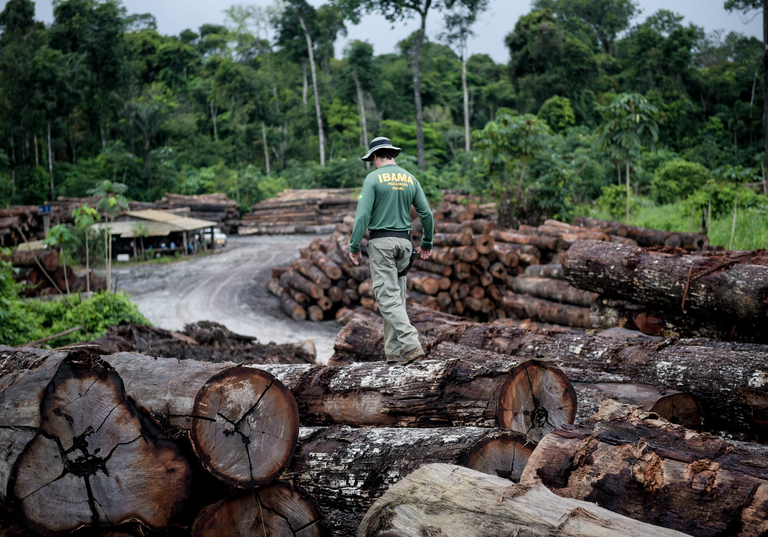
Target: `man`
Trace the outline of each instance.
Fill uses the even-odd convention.
[[[410,207],[414,205],[422,223],[423,233],[421,244],[417,251],[422,259],[426,260],[431,256],[434,224],[430,208],[419,182],[408,172],[394,162],[402,149],[393,146],[388,138],[378,137],[371,141],[368,152],[362,157],[362,161],[372,161],[375,168],[365,179],[357,206],[354,226],[350,241],[349,256],[354,264],[358,265],[362,259],[360,244],[366,229],[370,230],[368,248],[374,292],[384,321],[384,346],[388,361],[396,361],[402,364],[407,364],[424,355],[416,329],[411,325],[406,312],[406,280],[405,273],[412,262],[411,226]]]

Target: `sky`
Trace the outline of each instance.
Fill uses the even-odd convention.
[[[224,24],[225,19],[223,9],[235,3],[254,4],[264,6],[271,4],[272,0],[229,1],[221,2],[206,0],[122,0],[129,13],[151,13],[156,17],[159,33],[177,35],[184,29],[196,29],[204,23]],[[723,9],[724,0],[637,0],[642,12],[637,22],[660,9],[668,9],[683,15],[686,23],[691,22],[710,31],[721,29],[739,32],[762,39],[762,17],[758,16],[748,24],[743,24],[744,17],[737,13],[729,13]],[[513,28],[518,18],[530,11],[530,0],[490,0],[490,7],[474,27],[476,35],[468,42],[469,54],[481,53],[490,55],[496,62],[508,62],[509,54],[504,44],[504,38]],[[340,38],[336,45],[336,57],[341,57],[345,45],[348,41],[357,39],[369,41],[374,47],[374,54],[395,52],[397,42],[405,38],[418,28],[419,23],[414,19],[397,23],[393,26],[379,15],[368,15],[356,26],[349,24],[347,36]],[[427,36],[435,42],[443,29],[441,13],[431,12],[427,20]],[[53,21],[52,0],[37,0],[36,13],[38,19],[48,23]],[[325,0],[308,0],[315,6],[321,5]],[[0,0],[0,8],[4,8],[6,0]]]

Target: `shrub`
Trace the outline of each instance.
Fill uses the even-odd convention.
[[[702,165],[680,159],[668,162],[658,169],[651,182],[651,196],[658,203],[664,204],[685,198],[702,188],[710,178],[710,171]]]
[[[608,211],[612,218],[618,220],[623,219],[626,213],[626,185],[612,185],[603,187],[601,196],[596,201],[597,206]],[[632,213],[637,206],[637,202],[634,197],[630,199],[630,213]]]

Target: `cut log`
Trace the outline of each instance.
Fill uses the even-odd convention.
[[[71,290],[74,286],[77,278],[73,269],[69,266],[67,266],[65,271],[64,265],[60,265],[52,275],[58,287],[62,292],[66,292],[67,287]]]
[[[555,251],[559,250],[559,241],[557,237],[542,235],[533,235],[525,234],[513,231],[501,231],[497,230],[490,233],[491,237],[498,242],[511,243],[534,246],[539,249]]]
[[[437,276],[430,273],[425,273],[411,270],[408,274],[408,281],[418,292],[429,295],[434,295],[438,293],[440,289],[440,278]]]
[[[547,264],[545,265],[532,265],[525,268],[525,275],[533,277],[554,279],[561,280],[565,280],[562,264]]]
[[[455,259],[459,259],[469,263],[471,263],[477,260],[479,256],[477,249],[473,246],[464,246],[460,247],[455,247],[450,250],[453,255]]]
[[[310,320],[314,322],[321,322],[324,318],[324,310],[320,307],[316,305],[312,305],[307,308],[307,314]]]
[[[310,255],[310,260],[317,266],[332,280],[336,280],[342,277],[342,273],[341,269],[336,262],[335,262],[327,255],[319,250],[313,250]]]
[[[450,266],[446,266],[438,263],[427,261],[418,258],[414,260],[413,267],[420,270],[433,273],[438,274],[442,276],[449,277],[453,274],[453,270]]]
[[[465,233],[448,234],[442,233],[435,233],[433,236],[433,242],[435,246],[468,246],[473,244],[473,237],[471,233]]]
[[[450,247],[443,247],[441,248],[434,248],[430,259],[435,262],[443,265],[450,266],[454,264],[455,258]]]
[[[702,425],[702,416],[700,407],[694,397],[688,394],[667,388],[643,384],[623,382],[576,382],[572,370],[568,369],[564,371],[572,382],[577,395],[578,407],[576,422],[582,422],[598,412],[604,401],[611,399],[623,404],[627,404],[637,406],[648,412],[652,412],[666,420],[690,429],[699,429]]]
[[[349,306],[358,302],[360,297],[356,289],[345,289],[343,292],[342,302],[345,306]]]
[[[299,425],[298,410],[293,396],[280,381],[264,371],[243,367],[232,367],[231,363],[213,363],[148,357],[133,353],[118,353],[103,357],[123,377],[127,393],[137,400],[160,421],[181,430],[188,430],[194,451],[207,471],[228,485],[240,488],[253,488],[270,482],[290,459],[296,444]]]
[[[595,293],[574,288],[567,281],[529,276],[524,275],[515,277],[513,281],[513,292],[521,294],[528,294],[532,296],[567,304],[571,304],[588,308],[592,305],[599,295]]]
[[[564,272],[567,278],[575,287],[642,304],[664,307],[702,317],[708,321],[731,327],[733,332],[758,333],[768,334],[764,329],[765,320],[768,315],[768,267],[741,263],[726,253],[719,256],[703,255],[682,255],[648,252],[640,248],[593,241],[580,241],[569,249],[563,261]]]
[[[283,274],[280,278],[280,283],[283,287],[287,286],[302,292],[314,299],[316,299],[323,295],[323,289],[318,285],[311,281],[292,269],[290,269]]]
[[[706,340],[665,341],[635,333],[638,337],[616,337],[608,331],[589,337],[582,334],[554,332],[532,333],[509,327],[473,323],[460,318],[411,305],[408,309],[411,322],[423,336],[513,355],[518,358],[546,359],[564,368],[582,369],[621,375],[638,383],[670,387],[694,395],[702,407],[707,431],[726,431],[748,438],[768,439],[768,347],[764,345],[729,343]]]
[[[484,255],[489,253],[489,252],[493,251],[495,243],[494,239],[491,236],[483,234],[484,235],[478,235],[474,237],[474,244],[477,251],[480,255]]]
[[[302,307],[307,307],[310,303],[310,298],[305,294],[301,292],[291,288],[287,288],[290,295],[293,300]]]
[[[327,294],[328,298],[331,302],[336,303],[341,302],[343,295],[343,291],[339,286],[334,285],[328,290]]]
[[[333,306],[333,302],[326,296],[321,296],[317,301],[317,306],[323,311],[329,311]]]
[[[505,264],[499,262],[492,264],[489,268],[489,273],[495,278],[501,280],[505,280],[508,274]]]
[[[505,243],[500,243],[494,243],[493,252],[495,252],[500,262],[509,267],[516,267],[520,261],[519,252],[512,248],[509,248],[509,245]]]
[[[306,319],[307,311],[301,306],[291,297],[290,293],[284,293],[279,296],[280,306],[284,313],[285,313],[296,321],[301,321]]]
[[[294,487],[281,482],[275,482],[257,491],[237,498],[226,499],[205,508],[198,516],[192,529],[192,537],[262,537],[266,535],[277,537],[321,537],[329,534],[321,522],[320,516],[311,500]]]
[[[593,502],[612,511],[649,523],[704,537],[719,535],[747,536],[764,534],[768,529],[768,459],[735,447],[722,439],[695,433],[638,410],[626,413],[607,404],[595,418],[602,420],[559,430],[543,439],[529,460],[522,479],[525,484],[541,483],[560,496]]]
[[[299,445],[291,464],[279,477],[310,493],[334,536],[353,536],[367,509],[390,487],[423,465],[438,462],[460,465],[517,482],[535,445],[523,436],[509,431],[483,428],[454,428],[404,429],[384,428],[362,429],[344,427],[302,428]]]
[[[542,322],[582,328],[591,328],[588,308],[559,303],[533,297],[529,295],[506,292],[501,306],[512,312],[520,319],[529,319]]]
[[[325,273],[317,266],[307,259],[298,259],[293,261],[292,265],[294,269],[319,286],[323,289],[329,289],[332,285],[331,281]]]
[[[571,423],[575,416],[575,396],[569,382],[558,368],[551,369],[534,360],[526,363],[496,361],[495,353],[484,353],[459,345],[423,340],[428,360],[407,366],[398,378],[397,390],[391,394],[376,394],[374,400],[386,405],[389,416],[385,416],[375,407],[359,408],[360,388],[354,378],[345,378],[344,391],[350,402],[345,404],[349,419],[356,415],[364,416],[365,422],[339,421],[338,417],[331,416],[332,422],[358,425],[369,424],[390,424],[412,420],[408,425],[451,423],[467,425],[495,425],[488,412],[495,408],[498,426],[522,432],[535,441],[554,423]],[[354,360],[373,362],[365,364],[353,364],[345,374],[356,378],[366,372],[369,376],[367,382],[373,383],[375,378],[389,373],[391,367],[374,361],[385,359],[381,326],[369,321],[353,320],[340,331],[334,347],[335,351],[332,363],[347,363]],[[423,376],[430,379],[428,385],[417,386],[416,379]],[[478,397],[486,400],[479,415],[475,401]],[[323,386],[323,391],[318,391],[318,396],[326,399],[331,396]],[[301,404],[308,394],[295,394]],[[401,409],[399,405],[406,400],[410,406]],[[334,390],[341,389],[341,382],[334,384]],[[426,371],[417,368],[428,365]],[[457,384],[453,379],[464,379]],[[371,411],[379,414],[369,417]],[[490,373],[494,381],[486,378]],[[480,378],[485,383],[481,389]],[[435,400],[439,393],[443,398]]]
[[[10,261],[13,266],[28,268],[39,268],[38,261],[47,272],[51,273],[55,272],[59,265],[59,255],[57,251],[49,250],[31,251],[20,248],[11,253],[10,257]]]
[[[360,264],[362,265],[350,267],[349,272],[350,276],[359,282],[362,282],[366,280],[371,278],[370,267]]]
[[[399,537],[412,536],[471,537],[505,536],[546,537],[685,537],[683,533],[656,527],[619,515],[588,502],[558,497],[541,485],[510,484],[508,480],[453,465],[436,463],[423,466],[392,487],[374,503],[361,522],[357,535],[361,537]]]
[[[60,535],[87,526],[104,526],[137,520],[156,530],[162,529],[182,506],[189,492],[192,474],[189,464],[176,445],[171,441],[127,399],[123,384],[117,373],[97,356],[81,352],[72,353],[43,351],[32,349],[12,350],[6,347],[0,351],[0,444],[3,456],[0,460],[0,499],[7,505],[13,505],[25,523],[43,535]]]
[[[279,280],[277,278],[273,278],[269,280],[266,286],[269,292],[278,297],[279,297],[285,292],[285,288],[279,284]]]

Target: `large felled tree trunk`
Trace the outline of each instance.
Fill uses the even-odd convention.
[[[175,444],[162,434],[127,398],[122,381],[115,371],[96,356],[84,353],[46,352],[33,349],[12,350],[7,347],[0,351],[0,456],[0,498],[4,504],[13,506],[27,525],[43,535],[59,535],[86,526],[102,526],[137,520],[154,529],[164,528],[186,499],[191,481],[190,466]]]
[[[704,318],[708,321],[729,326],[737,332],[764,332],[765,320],[768,315],[768,267],[749,264],[749,260],[727,255],[717,256],[689,254],[683,255],[648,252],[642,248],[595,241],[578,241],[566,252],[563,262],[564,275],[575,287],[642,304],[658,306]]]
[[[519,480],[527,460],[534,448],[534,444],[521,435],[508,431],[483,428],[439,428],[417,429],[377,428],[365,429],[342,427],[302,429],[299,446],[290,466],[280,476],[311,493],[325,522],[331,529],[334,536],[353,536],[366,511],[390,487],[423,465],[438,462],[460,465],[515,481]]]
[[[274,482],[269,485],[247,495],[223,500],[207,507],[199,514],[192,529],[192,536],[197,537],[263,537],[267,535],[275,537],[322,537],[328,534],[312,501],[292,486],[279,482]]]
[[[282,383],[266,372],[251,368],[233,367],[231,363],[222,364],[150,357],[132,353],[117,353],[103,357],[105,361],[112,365],[124,380],[127,393],[139,402],[161,422],[177,429],[189,432],[194,450],[206,469],[220,480],[234,487],[253,488],[270,482],[290,459],[296,444],[299,424],[298,410],[294,399]]]
[[[722,430],[768,438],[768,348],[764,345],[729,343],[708,340],[662,341],[657,338],[635,337],[590,336],[558,332],[531,332],[509,327],[468,322],[460,318],[413,305],[408,310],[411,321],[423,336],[432,337],[466,346],[512,355],[519,359],[535,359],[551,361],[563,368],[584,369],[621,375],[640,383],[672,387],[695,396],[702,406],[707,430]]]
[[[719,535],[747,536],[764,534],[768,529],[768,473],[765,458],[735,447],[722,439],[698,434],[639,411],[623,414],[609,407],[602,409],[606,420],[564,428],[544,438],[531,457],[523,475],[522,483],[541,483],[560,496],[593,502],[612,511],[649,523],[704,537]]]
[[[422,535],[432,535],[444,537],[484,537],[489,536],[562,537],[685,537],[682,533],[652,526],[611,512],[588,502],[559,498],[540,485],[510,484],[507,480],[452,465],[439,463],[424,466],[389,489],[370,509],[363,520],[357,533],[358,537],[400,537]]]
[[[290,365],[265,365],[253,366],[272,373],[291,389],[299,405],[302,425],[346,424],[357,426],[407,426],[411,427],[458,426],[496,426],[517,431],[536,441],[562,424],[574,422],[576,401],[572,386],[559,369],[534,360],[519,362],[493,353],[442,343],[429,350],[429,359],[405,366],[393,365],[385,362],[357,363],[340,367],[302,367]]]

